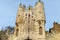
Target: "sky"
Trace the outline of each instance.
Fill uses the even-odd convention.
[[[3,27],[3,29],[7,27],[8,26],[13,26],[11,27],[15,26],[16,16],[18,9],[19,4],[21,3],[25,5],[26,5],[27,8],[30,4],[31,5],[34,7],[35,3],[39,0],[0,0],[0,31]],[[50,30],[48,29],[53,27],[53,23],[54,21],[60,23],[60,0],[41,0],[44,2],[44,6],[46,19],[45,29],[48,30]]]

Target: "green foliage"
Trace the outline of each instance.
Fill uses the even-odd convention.
[[[0,32],[0,40],[8,40],[9,35],[13,33],[14,29],[14,27],[8,26],[7,27],[4,31],[3,28]],[[6,34],[7,33],[9,34]]]

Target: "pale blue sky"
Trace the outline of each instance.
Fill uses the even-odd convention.
[[[11,26],[15,26],[16,15],[18,10],[18,6],[20,3],[24,4],[28,7],[30,5],[34,6],[37,1],[38,0],[0,0],[0,30],[3,28],[1,27],[5,28],[5,27],[10,25]],[[55,21],[59,23],[60,23],[60,0],[42,0],[44,3],[45,12],[46,18],[46,25],[45,26],[46,30],[47,30],[53,26],[53,22]]]

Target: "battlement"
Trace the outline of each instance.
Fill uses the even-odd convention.
[[[56,21],[55,23],[54,21],[53,26],[54,27],[50,28],[49,32],[56,32],[54,33],[59,32],[60,32],[60,23],[59,25]]]

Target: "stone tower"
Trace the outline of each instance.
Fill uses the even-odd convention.
[[[42,1],[40,0],[38,2],[37,1],[34,7],[34,8],[30,5],[27,10],[25,6],[25,5],[20,4],[18,10],[17,16],[16,19],[17,17],[16,21],[16,25],[15,29],[14,36],[15,39],[13,40],[46,40],[45,33],[45,22],[46,22],[45,18],[44,9],[44,5]]]
[[[35,24],[36,30],[35,28],[36,32],[35,37],[36,39],[34,40],[46,40],[46,39],[45,35],[46,37],[45,32],[45,23],[46,23],[44,10],[44,5],[42,1],[40,0],[35,4],[34,10],[35,14],[34,12],[35,16]],[[37,35],[37,36],[36,37],[36,35]]]

